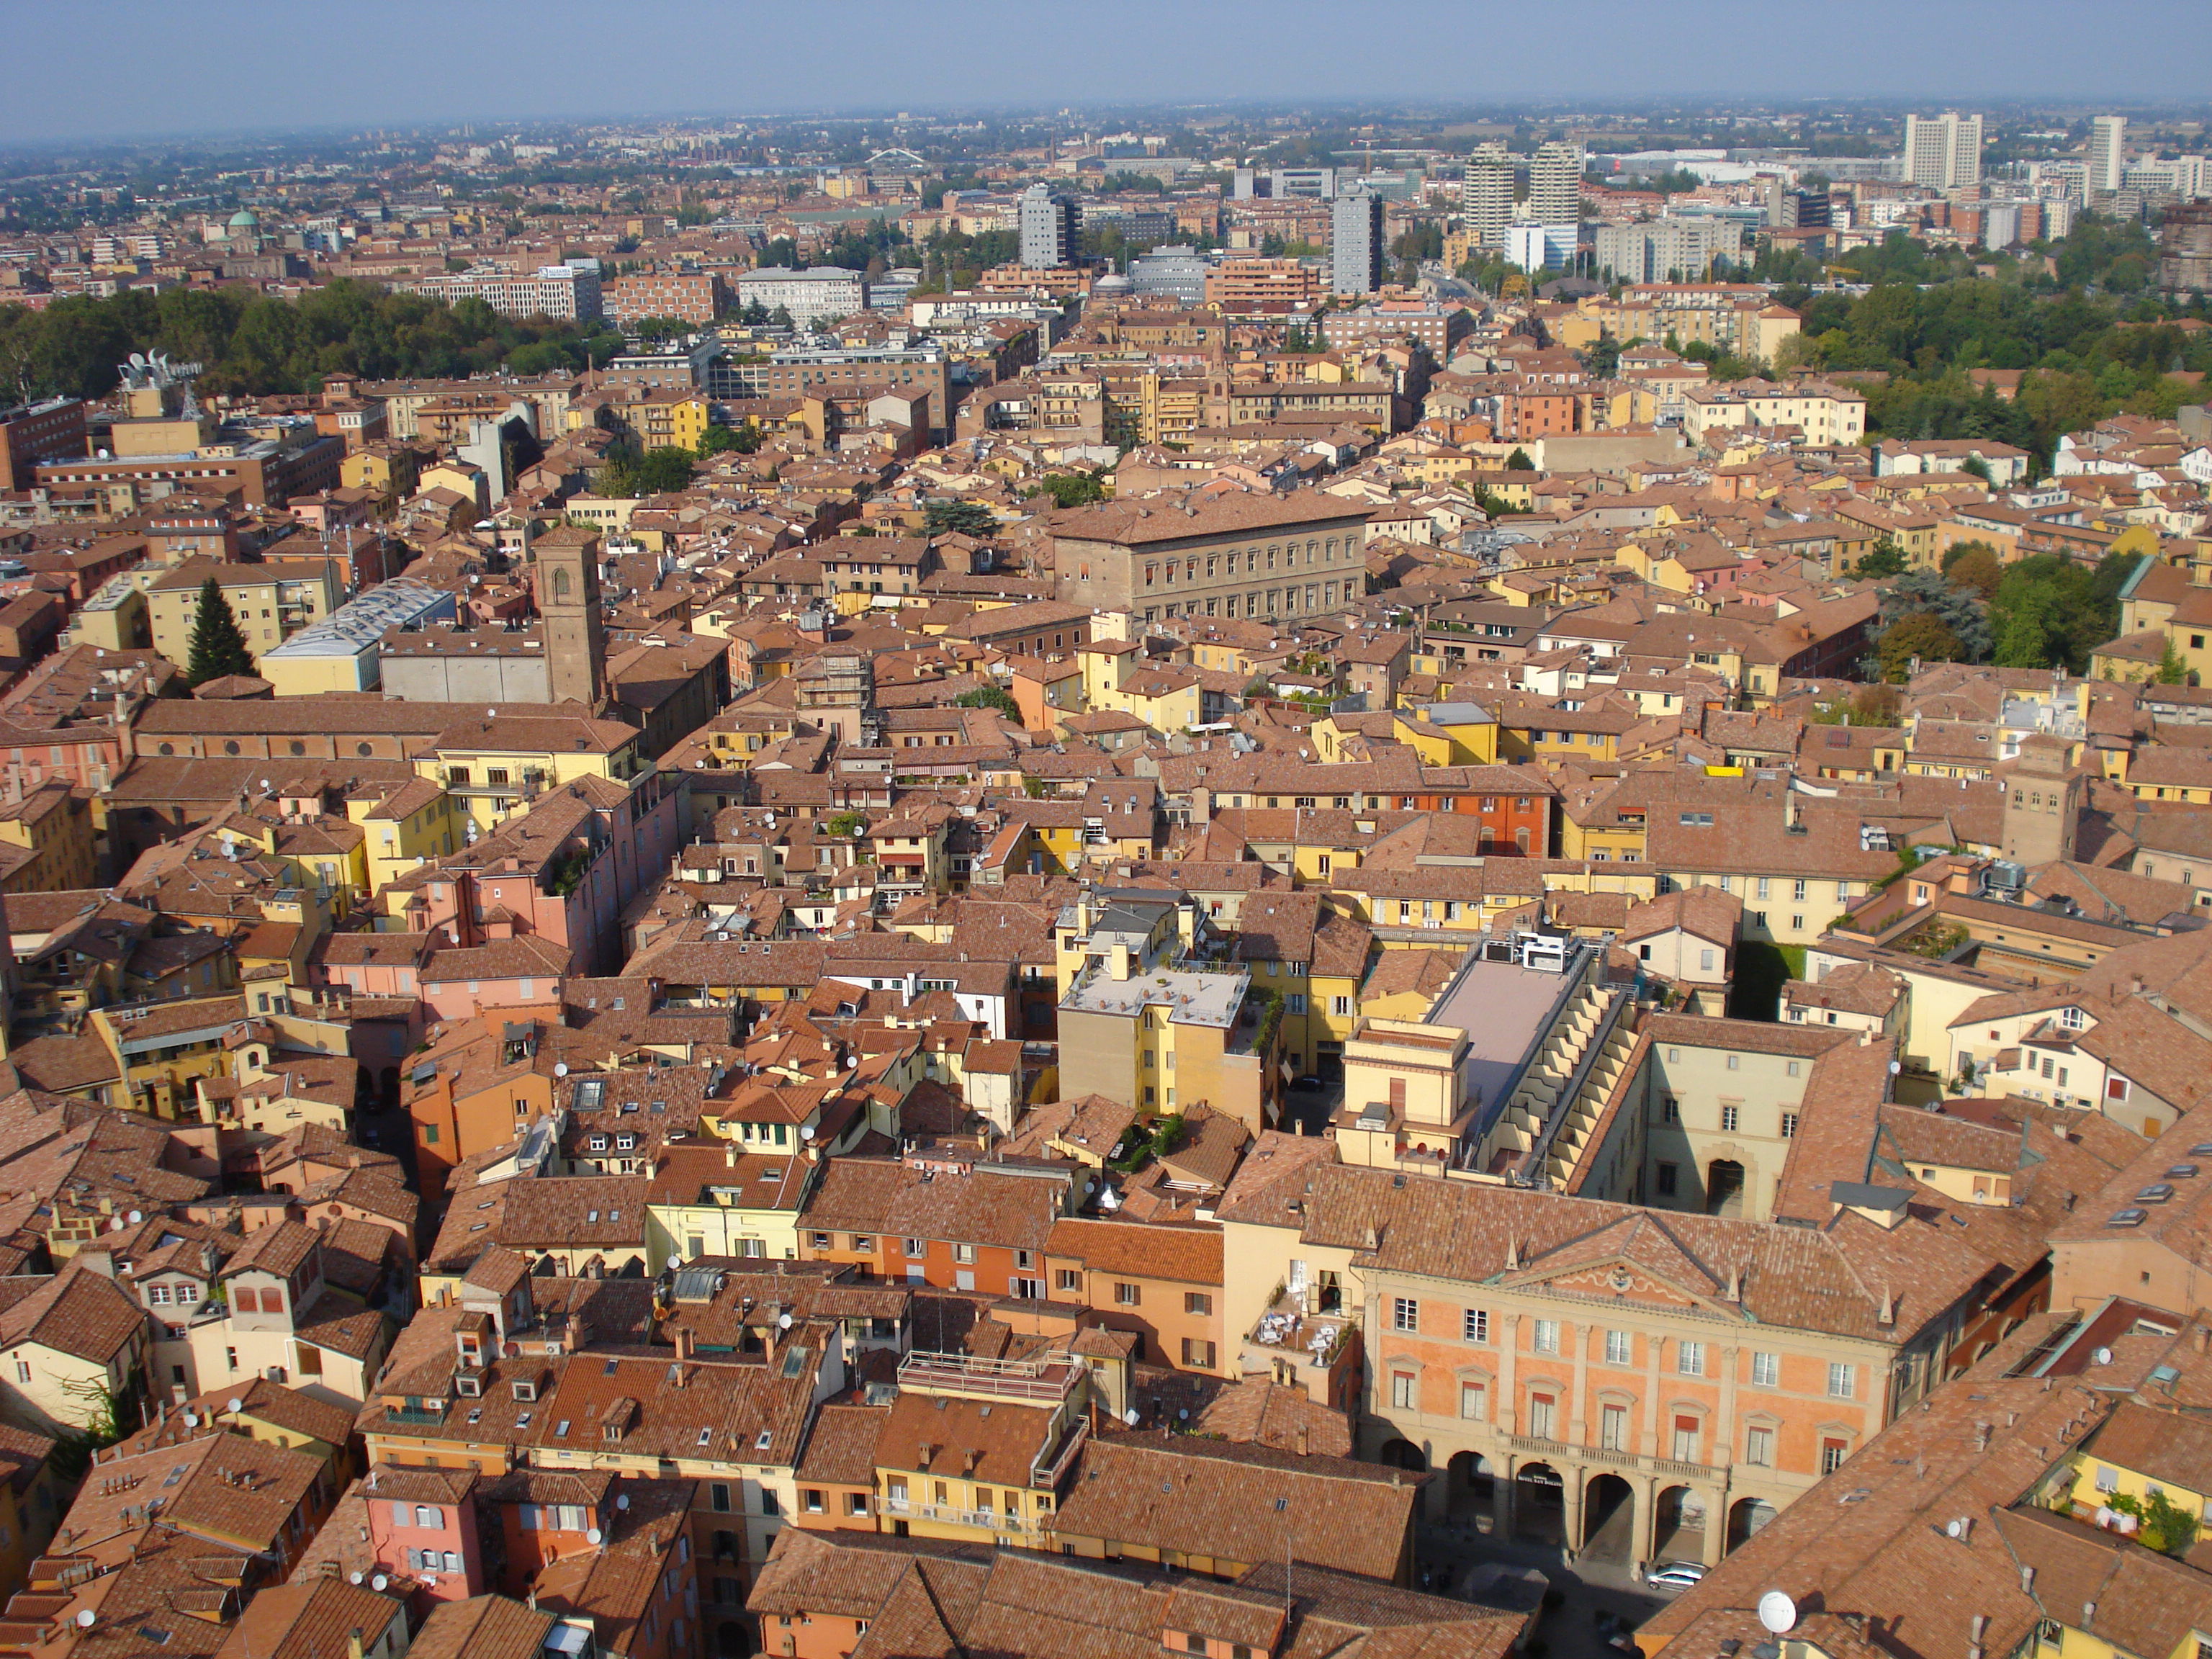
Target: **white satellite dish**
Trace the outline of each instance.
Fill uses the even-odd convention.
[[[1757,1614],[1763,1627],[1773,1635],[1783,1635],[1793,1629],[1797,1619],[1797,1609],[1793,1599],[1785,1592],[1776,1589],[1763,1593],[1757,1605]]]
[[[364,1574],[358,1571],[355,1571],[349,1575],[349,1582],[356,1586],[361,1585],[364,1581]]]
[[[1140,1419],[1140,1414],[1136,1407],[1133,1407],[1124,1411],[1123,1419],[1127,1426],[1135,1427]]]
[[[2092,1357],[2094,1363],[2100,1366],[2110,1364],[2112,1360],[2112,1351],[2108,1347],[2100,1346],[2094,1351]]]
[[[588,1543],[595,1547],[603,1541],[603,1534],[599,1528],[595,1527],[587,1529],[586,1536]]]
[[[556,1078],[565,1078],[568,1069],[565,1062],[556,1062],[554,1071]]]
[[[388,1587],[389,1580],[386,1575],[378,1572],[370,1581],[371,1588],[375,1590],[380,1592]]]
[[[782,1330],[790,1330],[793,1322],[792,1315],[787,1312],[779,1316],[778,1322],[778,1328]]]
[[[88,1608],[80,1610],[76,1616],[76,1622],[82,1628],[89,1629],[96,1621],[96,1615],[93,1610]]]
[[[194,1413],[188,1411],[182,1414],[182,1420],[185,1427],[189,1429],[197,1427],[198,1424],[198,1417]]]
[[[242,1400],[237,1397],[232,1397],[227,1403],[227,1408],[231,1413],[235,1413],[242,1410],[243,1403]]]
[[[815,1138],[816,1130],[813,1125],[801,1125],[799,1132],[803,1140],[811,1141]]]

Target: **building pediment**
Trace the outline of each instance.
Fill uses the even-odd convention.
[[[1711,1293],[1700,1294],[1623,1258],[1584,1263],[1553,1273],[1535,1268],[1508,1280],[1517,1287],[1544,1287],[1579,1297],[1604,1297],[1658,1310],[1719,1309]]]

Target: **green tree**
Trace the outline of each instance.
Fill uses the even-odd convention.
[[[1992,643],[1989,615],[1973,593],[1932,571],[1915,570],[1888,580],[1882,592],[1881,623],[1885,630],[1911,614],[1928,613],[1945,626],[1960,644],[1958,660],[1981,661],[1987,658]]]
[[[1954,585],[1972,590],[1978,594],[1985,604],[1995,597],[2002,578],[2003,567],[1995,550],[1986,542],[1970,540],[1956,544],[1945,554],[1942,562],[1943,574]]]
[[[200,591],[193,629],[190,639],[186,677],[189,684],[195,688],[215,679],[234,675],[252,675],[255,661],[235,618],[215,577],[206,579]]]
[[[2167,685],[2181,685],[2188,683],[2189,671],[2169,636],[2166,641],[2160,659],[2152,677],[2154,684]]]
[[[1892,684],[1903,684],[1910,678],[1915,658],[1922,663],[1962,660],[1966,652],[1957,635],[1930,612],[1918,611],[1904,617],[1884,632],[1875,646],[1876,660],[1884,679]]]
[[[994,708],[1018,724],[1022,720],[1021,708],[1012,694],[998,685],[979,687],[960,695],[953,700],[956,707]]]
[[[647,451],[638,460],[634,476],[635,495],[647,495],[689,489],[694,479],[694,452],[680,447],[666,446]]]
[[[953,500],[930,501],[925,507],[925,532],[931,537],[957,533],[981,540],[994,535],[999,528],[999,521],[990,509],[981,503]]]
[[[1066,508],[1097,503],[1107,500],[1107,490],[1097,473],[1085,472],[1070,474],[1048,474],[1041,480],[1036,492],[1050,496],[1057,507]]]
[[[1883,538],[1853,565],[1850,574],[1858,580],[1873,580],[1901,574],[1908,569],[1908,561],[1903,550],[1891,539]]]
[[[703,459],[726,453],[750,454],[757,453],[761,446],[762,434],[757,426],[749,423],[740,427],[731,427],[720,424],[710,426],[702,435],[697,452],[700,458]]]
[[[1505,465],[1505,470],[1521,471],[1536,471],[1535,465],[1524,449],[1516,446],[1508,456]]]
[[[2058,666],[2079,673],[2095,648],[2117,632],[2119,592],[2136,566],[2140,556],[2109,555],[2093,569],[2052,553],[2027,556],[2006,568],[1989,611],[1996,635],[1995,661],[2008,666]]]

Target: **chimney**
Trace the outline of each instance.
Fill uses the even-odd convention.
[[[1301,1424],[1297,1433],[1297,1449],[1299,1455],[1305,1456],[1310,1455],[1310,1426]]]
[[[672,1335],[677,1358],[680,1361],[690,1361],[694,1351],[695,1336],[690,1328],[685,1324],[672,1327]]]
[[[347,1641],[348,1659],[364,1659],[363,1632],[360,1627],[355,1627],[349,1631]]]

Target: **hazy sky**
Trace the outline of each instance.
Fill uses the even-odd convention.
[[[2142,0],[2109,8],[2048,0],[231,0],[216,8],[158,0],[8,1],[0,140],[336,125],[360,126],[542,116],[1047,105],[1113,101],[1402,97],[1500,103],[1560,98],[1798,94],[1968,102],[2027,98],[2106,102],[2197,101],[2212,95],[2212,0]]]

